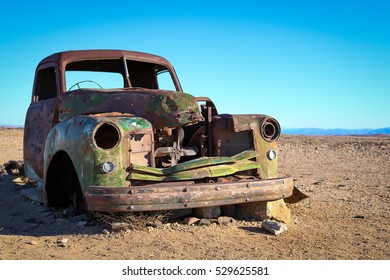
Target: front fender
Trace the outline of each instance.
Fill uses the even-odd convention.
[[[126,177],[127,176],[126,169],[129,163],[129,149],[128,145],[131,132],[135,130],[152,130],[150,123],[144,119],[135,117],[116,117],[80,116],[76,116],[63,121],[53,127],[49,133],[45,143],[44,164],[45,179],[51,161],[57,152],[64,151],[71,159],[79,179],[82,190],[86,192],[90,185],[100,185],[127,186]],[[118,133],[118,143],[111,147],[98,147],[95,136],[96,132],[103,124],[109,124],[117,129]],[[114,163],[116,169],[108,174],[103,172],[101,168],[102,163],[108,161]]]

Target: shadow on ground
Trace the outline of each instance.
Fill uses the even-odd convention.
[[[20,194],[20,191],[32,185],[28,185],[18,184],[13,182],[14,176],[3,174],[0,180],[0,210],[0,235],[44,236],[52,236],[68,234],[99,234],[103,232],[104,227],[98,224],[89,222],[88,216],[84,214],[70,217],[69,213],[69,209],[56,209],[48,208],[39,203],[26,198]]]

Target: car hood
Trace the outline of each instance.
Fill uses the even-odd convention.
[[[200,110],[195,98],[191,95],[180,92],[142,89],[136,88],[131,89],[109,90],[83,89],[67,92],[61,94],[61,104],[59,108],[59,117],[61,121],[74,116],[81,115],[86,115],[116,112],[114,113],[130,114],[135,116],[144,118],[151,122],[155,128],[160,129],[166,127],[172,128],[182,126],[186,124],[203,120]]]

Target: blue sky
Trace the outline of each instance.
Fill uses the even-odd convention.
[[[0,124],[23,125],[26,111],[29,105],[35,68],[39,61],[50,54],[60,51],[78,49],[126,49],[153,53],[167,58],[175,67],[184,91],[197,96],[209,96],[215,103],[220,113],[255,113],[266,114],[276,117],[284,128],[308,127],[329,128],[377,128],[390,126],[390,16],[390,2],[373,0],[367,1],[260,1],[146,1],[69,1],[64,2],[54,1],[37,1],[7,4],[0,11],[0,66],[1,80]]]

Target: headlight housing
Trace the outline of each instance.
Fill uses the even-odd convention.
[[[96,127],[94,134],[94,142],[96,146],[100,148],[105,150],[109,150],[114,148],[119,144],[121,137],[120,131],[119,130],[117,126],[112,123],[105,122],[100,124]]]
[[[261,135],[263,138],[265,140],[269,142],[276,141],[279,139],[281,131],[280,125],[276,119],[272,118],[266,118],[262,123],[260,129]]]

